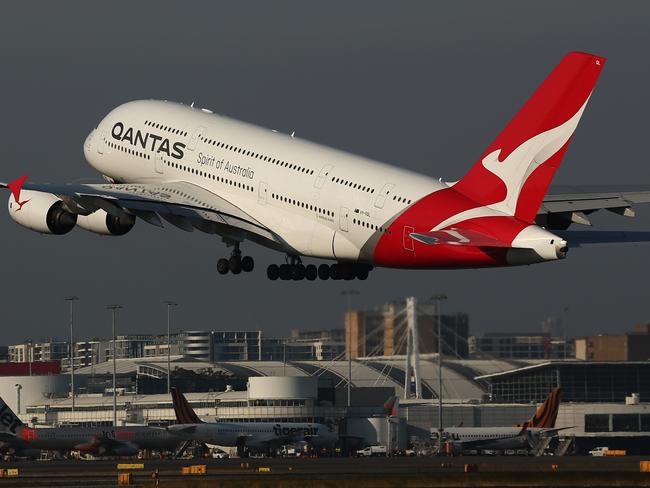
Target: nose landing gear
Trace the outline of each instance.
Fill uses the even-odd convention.
[[[241,252],[239,248],[239,243],[236,243],[229,259],[222,258],[217,261],[217,269],[218,273],[224,275],[230,272],[236,275],[242,272],[251,272],[254,267],[254,261],[252,257],[248,256],[241,256]]]

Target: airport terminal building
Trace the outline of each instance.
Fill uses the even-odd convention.
[[[436,358],[434,354],[420,357],[420,373],[422,381],[421,398],[414,398],[412,383],[407,382],[403,356],[360,358],[352,361],[351,406],[347,405],[347,361],[243,361],[221,362],[190,361],[180,356],[172,357],[172,383],[187,393],[188,400],[202,418],[218,421],[255,422],[321,422],[337,425],[341,441],[353,447],[377,443],[399,447],[431,441],[431,429],[438,425],[438,380]],[[643,402],[650,397],[649,362],[525,361],[489,360],[445,360],[442,377],[443,421],[444,426],[509,426],[527,420],[554,386],[564,389],[556,427],[570,427],[561,433],[572,451],[583,452],[600,445],[627,450],[631,453],[650,451],[650,404]],[[109,425],[113,419],[111,386],[112,362],[79,369],[75,380],[87,394],[76,396],[74,410],[64,387],[37,402],[32,396],[21,416],[25,421],[47,425]],[[118,386],[117,409],[119,423],[165,425],[175,421],[170,395],[144,391],[154,383],[166,385],[167,375],[166,357],[117,360]],[[398,419],[389,419],[381,405],[393,394],[400,398]]]

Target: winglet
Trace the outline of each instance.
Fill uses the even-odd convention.
[[[23,185],[28,178],[28,175],[25,175],[6,185],[11,191],[16,203],[20,204],[20,196]]]

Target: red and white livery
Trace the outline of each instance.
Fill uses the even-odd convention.
[[[84,142],[85,159],[104,176],[106,183],[63,185],[30,183],[24,177],[2,186],[10,188],[9,211],[14,221],[41,233],[64,234],[76,226],[104,235],[122,235],[131,230],[137,219],[159,226],[166,222],[186,231],[197,230],[217,235],[233,249],[230,256],[219,260],[216,267],[221,274],[252,271],[255,261],[249,256],[242,256],[241,243],[249,240],[286,254],[285,264],[268,266],[267,273],[270,279],[365,279],[374,266],[417,269],[489,267],[529,264],[565,258],[569,246],[594,242],[647,241],[647,233],[624,234],[616,233],[566,232],[571,223],[590,224],[587,214],[603,208],[624,215],[633,215],[630,204],[650,202],[648,190],[592,193],[582,189],[548,195],[549,186],[589,101],[605,63],[604,57],[576,52],[567,54],[463,178],[453,184],[217,115],[208,110],[165,101],[144,100],[126,103],[110,112]],[[333,260],[334,264],[302,264],[305,257]]]

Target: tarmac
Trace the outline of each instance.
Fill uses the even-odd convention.
[[[131,473],[131,486],[156,487],[152,474],[157,469],[160,487],[178,488],[229,487],[401,487],[459,487],[482,486],[487,487],[508,486],[519,487],[528,486],[561,487],[650,486],[650,472],[640,472],[640,461],[648,460],[650,456],[592,457],[569,456],[565,457],[464,456],[451,458],[443,457],[335,458],[308,459],[304,458],[156,460],[98,460],[90,461],[68,460],[40,461],[19,461],[0,464],[6,476],[0,479],[0,486],[15,487],[64,487],[117,486],[118,473]],[[182,474],[183,469],[194,465],[205,466],[205,474]],[[117,463],[132,465],[118,471]]]

